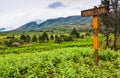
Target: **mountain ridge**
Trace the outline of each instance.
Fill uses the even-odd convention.
[[[90,17],[82,17],[79,15],[73,15],[75,16],[62,17],[51,19],[47,19],[47,20],[40,23],[41,24],[36,24],[38,23],[34,21],[24,24],[25,25],[18,27],[20,28],[18,28],[13,31],[28,31],[37,30],[41,30],[48,27],[58,27],[68,25],[68,26],[75,25],[84,25],[88,23],[89,21],[90,23],[92,18]]]

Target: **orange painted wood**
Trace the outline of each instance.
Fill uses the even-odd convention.
[[[93,17],[93,28],[96,29],[98,28],[98,17],[99,16],[95,15]]]
[[[95,65],[98,66],[98,17],[99,16],[95,15],[93,17],[93,23],[94,35],[94,44],[95,56]]]
[[[94,49],[98,49],[98,36],[94,36]]]

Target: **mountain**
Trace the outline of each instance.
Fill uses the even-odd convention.
[[[39,28],[37,23],[35,22],[32,22],[28,23],[14,30],[15,31],[27,31],[34,30],[38,28]]]
[[[38,19],[32,22],[36,22],[38,25],[43,22],[41,19]]]
[[[52,26],[57,25],[55,26],[66,25],[79,25],[86,24],[86,23],[91,21],[91,17],[86,17],[74,16],[70,16],[65,18],[62,17],[54,19],[49,19],[40,24],[39,27]]]
[[[4,28],[0,28],[0,31],[4,31],[6,29]]]
[[[58,29],[62,27],[62,28],[66,28],[67,25],[67,28],[75,26],[83,26],[87,24],[88,23],[90,23],[92,18],[90,17],[83,17],[79,16],[75,15],[77,16],[62,17],[53,19],[49,19],[43,22],[40,21],[42,20],[33,21],[26,24],[14,30],[17,31],[25,31],[40,30],[47,30],[47,31],[56,29],[57,27]]]

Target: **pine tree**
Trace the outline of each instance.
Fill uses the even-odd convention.
[[[26,40],[26,36],[25,35],[21,35],[20,38],[20,40],[25,42]]]
[[[39,41],[42,42],[48,42],[49,40],[48,35],[45,31],[40,37],[39,35]]]
[[[55,39],[58,38],[58,35],[55,35]]]
[[[50,37],[51,40],[54,40],[54,36],[52,34]]]
[[[77,28],[73,28],[73,29],[70,34],[71,35],[75,36],[77,38],[81,37],[80,36],[77,30],[75,29]]]
[[[56,37],[55,39],[55,43],[61,43],[62,42],[62,38],[60,37]]]
[[[37,42],[37,38],[35,34],[32,39],[32,42]]]
[[[26,38],[26,42],[30,42],[31,37],[29,36],[31,35],[27,35]]]

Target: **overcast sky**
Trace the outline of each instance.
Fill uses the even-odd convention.
[[[28,22],[33,21],[37,19],[45,20],[50,18],[63,17],[74,15],[80,15],[81,11],[82,10],[92,8],[95,6],[99,5],[101,0],[0,0],[0,29],[1,27],[16,28]]]

